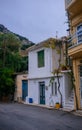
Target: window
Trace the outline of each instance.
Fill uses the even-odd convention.
[[[55,95],[56,97],[57,93],[57,82],[53,83],[52,81],[52,87],[51,85],[52,91],[52,95]]]
[[[40,50],[42,51],[37,52],[38,56],[38,67],[44,67],[44,50]]]
[[[77,31],[78,43],[82,43],[82,23],[78,26],[77,27]]]
[[[80,73],[80,77],[82,77],[82,66],[81,64],[79,69]]]
[[[57,82],[55,82],[55,95],[57,95]]]
[[[52,83],[52,87],[51,85],[52,89],[52,95],[54,95],[54,90],[53,81]]]

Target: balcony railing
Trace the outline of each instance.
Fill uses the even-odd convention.
[[[68,47],[70,48],[78,45],[82,43],[82,31],[78,33],[77,31],[75,34],[74,34],[70,36],[69,35],[68,42]]]
[[[74,46],[78,44],[82,43],[82,23],[76,27],[76,31],[75,34],[74,34],[70,36],[68,41],[69,45],[70,46]]]

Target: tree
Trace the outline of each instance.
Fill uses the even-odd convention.
[[[19,53],[19,50],[21,46],[20,41],[16,36],[10,33],[8,34],[0,34],[0,76],[1,74],[0,81],[0,97],[7,96],[12,93],[14,92],[14,80],[13,76],[15,72],[19,72],[21,68],[22,60],[22,58]]]
[[[1,73],[0,82],[0,97],[2,98],[4,96],[8,96],[9,94],[14,92],[14,85],[13,74],[13,70],[12,70],[8,68],[4,68],[0,69],[0,75]]]
[[[10,57],[10,55],[14,56],[16,52],[17,53],[19,51],[20,45],[20,41],[17,37],[12,34],[8,33],[10,34],[0,34],[0,46],[1,54],[3,55],[0,55],[1,57],[2,62],[3,66],[3,67],[7,66],[9,60],[8,60]]]

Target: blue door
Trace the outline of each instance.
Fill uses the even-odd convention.
[[[40,104],[45,104],[45,82],[39,82],[39,86],[40,90],[39,88],[40,92]]]
[[[22,100],[25,100],[26,96],[28,96],[28,81],[26,80],[22,80]]]

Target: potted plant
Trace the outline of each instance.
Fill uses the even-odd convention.
[[[59,102],[56,102],[55,107],[57,109],[59,109],[61,105],[60,104]]]
[[[61,70],[67,70],[67,66],[65,65],[61,65]]]

